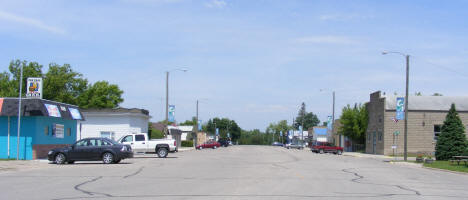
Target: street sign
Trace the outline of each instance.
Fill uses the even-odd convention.
[[[400,133],[400,131],[394,131],[394,135],[399,135]]]
[[[219,128],[216,128],[216,134],[218,137],[219,133]]]
[[[397,145],[392,145],[392,149],[397,149]]]
[[[396,117],[394,117],[398,120],[404,120],[405,115],[404,111],[405,103],[405,99],[402,97],[398,97],[396,101]]]
[[[42,99],[42,78],[33,78],[31,77],[27,79],[27,89],[26,98],[29,98]]]
[[[283,136],[283,132],[281,130],[280,132],[280,136],[282,137]]]

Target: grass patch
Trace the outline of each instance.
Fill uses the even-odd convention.
[[[468,168],[464,163],[460,163],[460,165],[454,164],[450,164],[450,162],[448,161],[435,161],[434,163],[430,164],[424,163],[424,165],[422,166],[433,168],[443,169],[453,171],[468,173]]]

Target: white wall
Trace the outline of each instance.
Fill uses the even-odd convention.
[[[111,113],[97,113],[99,114],[82,112],[86,121],[79,121],[78,124],[77,139],[90,137],[101,137],[101,132],[114,132],[114,139],[117,140],[121,137],[127,134],[134,133],[148,133],[148,127],[149,117],[145,115],[140,114],[128,113],[117,113],[119,114]],[[80,123],[81,125],[81,132],[80,129]]]

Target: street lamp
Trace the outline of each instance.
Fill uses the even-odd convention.
[[[333,102],[332,105],[333,103],[332,108],[332,128],[331,126],[332,130],[331,129],[332,133],[333,134],[334,134],[334,130],[335,116],[335,91],[332,91]],[[339,146],[341,147],[342,145],[341,136],[339,136]],[[324,91],[324,89],[320,89],[320,91]]]
[[[181,71],[185,72],[189,70],[186,68],[176,68],[178,69],[174,69],[167,71],[166,72],[166,112],[165,117],[166,127],[167,129],[168,121],[168,116],[169,100],[169,73],[173,71]]]
[[[407,127],[408,113],[408,107],[409,101],[408,97],[409,83],[409,59],[410,55],[399,52],[393,51],[383,51],[382,54],[384,55],[392,53],[394,54],[398,54],[404,56],[406,60],[406,84],[405,103],[405,109],[404,128],[404,160],[407,161],[407,133],[408,125]]]

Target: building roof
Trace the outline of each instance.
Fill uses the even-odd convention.
[[[183,132],[192,132],[193,130],[193,126],[170,126],[172,125],[168,126],[168,129],[177,129]]]
[[[118,108],[112,108],[94,109],[82,109],[82,112],[85,113],[132,113],[141,114],[149,116],[149,111],[144,109],[134,108],[124,108],[120,107]]]
[[[452,103],[454,103],[456,107],[457,111],[468,111],[468,97],[464,96],[409,96],[409,100],[408,109],[410,110],[433,111],[448,111]],[[392,96],[383,96],[386,102],[385,107],[386,110],[396,110],[396,102],[397,96],[390,95]]]
[[[85,120],[78,106],[57,102],[49,100],[41,99],[26,99],[22,99],[21,104],[22,116],[40,116],[55,117],[72,120]],[[0,116],[18,116],[18,106],[19,102],[18,98],[0,98]]]

